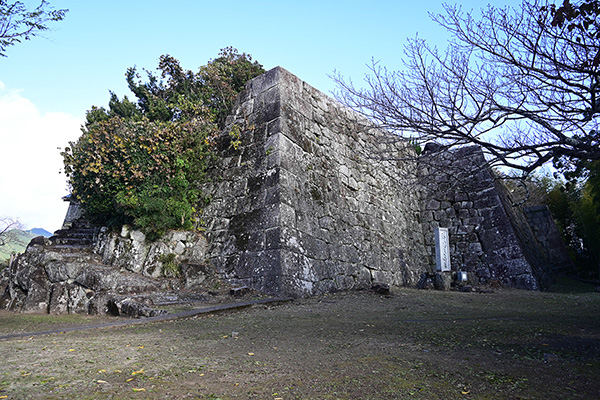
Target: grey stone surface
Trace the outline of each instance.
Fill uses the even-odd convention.
[[[77,313],[128,315],[134,317],[158,315],[159,311],[135,303],[139,293],[158,293],[175,288],[179,290],[200,290],[203,282],[215,275],[204,265],[206,242],[202,235],[190,232],[169,232],[157,242],[147,243],[143,234],[125,227],[120,234],[104,231],[97,235],[95,229],[81,228],[81,222],[73,221],[71,228],[59,231],[60,235],[49,240],[32,240],[24,254],[18,256],[13,264],[3,274],[6,287],[0,298],[0,307],[20,312],[45,312],[54,314]],[[171,279],[155,276],[154,270],[161,271],[161,255],[174,254],[174,262],[181,266],[181,272],[177,278]],[[96,243],[94,247],[100,254],[95,253],[90,245],[95,239]],[[82,236],[83,230],[96,239]]]
[[[79,202],[73,201],[71,196],[66,197],[68,198],[64,198],[64,200],[69,202],[69,206],[66,213],[65,218],[63,222],[62,229],[69,229],[73,224],[76,221],[83,217],[84,212],[83,208]]]
[[[162,267],[161,256],[171,254],[175,254],[175,261],[181,264],[187,263],[194,264],[203,264],[205,260],[206,246],[206,240],[203,235],[192,232],[170,231],[157,241],[147,242],[145,236],[141,231],[133,230],[128,226],[124,226],[119,234],[103,229],[98,236],[94,251],[102,256],[102,263],[115,268],[121,268],[145,276],[157,278],[161,276]]]
[[[10,282],[9,267],[0,270],[0,309],[4,309],[4,303],[10,299],[10,295],[8,290],[8,286]]]
[[[450,234],[450,249],[453,271],[463,270],[469,272],[470,279],[476,284],[486,284],[492,281],[500,281],[504,286],[536,290],[547,288],[552,281],[534,234],[520,209],[513,206],[507,194],[485,162],[483,153],[478,146],[470,146],[451,151],[445,150],[435,153],[428,153],[420,158],[421,172],[428,178],[423,180],[426,190],[422,204],[425,238],[428,247],[433,244],[435,226],[448,227]],[[435,199],[435,205],[439,204],[439,210],[444,212],[427,214],[433,207],[431,199]],[[434,265],[434,254],[430,253],[430,264]]]
[[[569,255],[566,247],[561,235],[550,211],[546,205],[527,207],[523,211],[533,232],[534,237],[547,261],[547,264],[552,271],[563,272],[572,270],[573,266],[573,261]]]
[[[451,271],[466,270],[476,285],[497,281],[507,286],[529,289],[547,288],[552,279],[545,264],[549,258],[543,252],[534,232],[522,212],[514,207],[486,163],[481,149],[474,146],[451,150],[439,145],[428,145],[423,155],[417,157],[411,148],[382,131],[370,128],[369,123],[285,70],[278,67],[248,83],[227,121],[227,127],[219,139],[220,161],[212,173],[213,182],[204,187],[213,200],[205,211],[209,244],[208,255],[222,277],[235,284],[248,285],[263,292],[304,296],[330,291],[369,287],[375,281],[393,285],[415,285],[420,276],[435,269],[435,228],[448,228]],[[242,131],[241,146],[232,148],[229,132],[235,124]]]
[[[204,212],[209,244],[208,255],[222,277],[236,284],[249,286],[267,293],[307,296],[330,291],[370,287],[375,280],[392,285],[414,285],[425,268],[426,252],[419,217],[419,192],[403,185],[401,172],[412,167],[397,161],[374,160],[372,156],[380,149],[410,156],[413,149],[396,143],[386,144],[383,132],[365,129],[351,112],[282,68],[276,68],[250,82],[227,121],[227,128],[219,140],[221,160],[212,173],[213,182],[204,188],[213,200]],[[228,132],[235,124],[242,130],[241,145],[236,149],[232,148]]]
[[[452,271],[467,270],[470,285],[490,284],[527,289],[545,289],[552,280],[551,267],[567,261],[556,249],[557,232],[550,233],[551,217],[545,210],[522,211],[512,206],[509,195],[498,183],[478,147],[465,147],[454,150],[433,143],[418,157],[413,147],[387,132],[371,128],[372,124],[278,66],[247,83],[226,121],[226,127],[216,141],[217,159],[208,174],[210,181],[202,188],[211,201],[202,213],[206,237],[192,232],[170,232],[155,243],[145,242],[145,235],[126,226],[118,234],[81,225],[76,232],[80,210],[69,210],[64,229],[54,239],[36,238],[5,274],[6,287],[0,306],[25,311],[107,313],[111,299],[119,313],[123,312],[115,293],[130,298],[134,293],[163,290],[161,257],[168,255],[182,268],[177,290],[198,290],[215,273],[235,287],[246,286],[268,294],[306,296],[341,290],[370,288],[376,283],[390,287],[402,285],[445,290],[452,286]],[[435,274],[435,228],[448,228],[451,273]],[[233,146],[231,133],[233,129],[241,132],[240,144]],[[80,247],[80,251],[71,254],[63,248]]]
[[[453,281],[451,272],[436,272],[434,276],[434,282],[433,280],[434,288],[434,289],[438,290],[447,291],[451,289],[452,281]]]
[[[138,299],[130,297],[117,297],[109,299],[107,305],[109,313],[116,316],[126,316],[135,318],[144,317],[153,317],[165,314],[167,311],[152,308],[150,305],[145,304]]]

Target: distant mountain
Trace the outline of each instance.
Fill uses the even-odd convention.
[[[0,246],[0,268],[9,259],[11,254],[24,252],[31,239],[38,236],[50,237],[52,234],[44,229],[40,228],[35,228],[27,231],[16,229],[11,230],[5,233],[6,237],[6,243],[4,246]]]
[[[29,232],[35,235],[36,236],[40,236],[49,237],[53,235],[53,234],[42,228],[34,228],[26,232]]]

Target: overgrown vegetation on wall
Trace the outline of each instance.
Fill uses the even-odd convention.
[[[158,67],[159,75],[146,70],[147,81],[143,83],[136,68],[128,68],[126,75],[127,84],[137,99],[131,102],[126,96],[120,99],[112,92],[108,109],[94,106],[88,113],[82,136],[63,151],[65,169],[73,194],[81,203],[92,221],[103,225],[114,226],[130,223],[145,231],[150,239],[158,237],[168,229],[193,229],[196,225],[198,203],[204,199],[198,185],[205,177],[205,170],[211,158],[212,140],[221,128],[237,94],[241,91],[248,80],[263,73],[263,67],[248,55],[230,47],[221,51],[218,58],[199,68],[197,73],[182,69],[178,60],[168,55],[161,56]]]

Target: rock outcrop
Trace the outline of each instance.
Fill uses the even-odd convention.
[[[159,315],[161,311],[152,308],[152,295],[158,293],[198,290],[211,275],[210,270],[202,264],[205,246],[205,241],[201,235],[187,232],[169,232],[162,240],[152,243],[146,242],[142,233],[124,228],[121,234],[113,233],[90,226],[82,218],[72,223],[70,228],[58,231],[49,239],[39,237],[32,240],[27,249],[5,272],[8,283],[0,302],[0,307],[23,312],[46,312],[54,314],[72,313],[128,315],[134,317]],[[165,263],[170,265],[169,274],[165,270]]]

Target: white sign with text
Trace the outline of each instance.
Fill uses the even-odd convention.
[[[437,227],[435,230],[435,240],[436,262],[437,271],[451,271],[450,257],[449,240],[448,228],[444,228]]]

